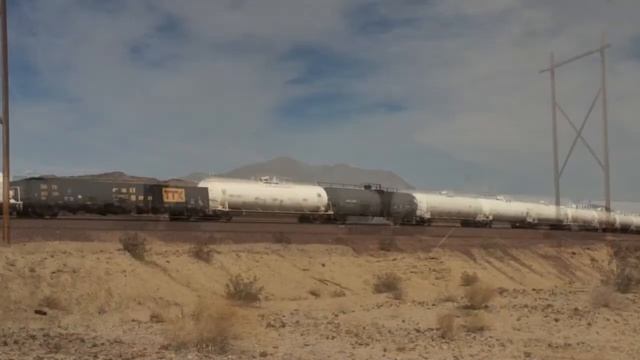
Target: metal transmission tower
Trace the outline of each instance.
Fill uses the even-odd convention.
[[[607,212],[611,212],[610,175],[608,132],[607,103],[606,76],[606,59],[605,52],[610,46],[603,34],[601,47],[560,62],[555,63],[553,51],[550,55],[550,67],[542,70],[539,73],[550,72],[553,137],[554,176],[555,198],[556,207],[560,205],[560,179],[579,139],[584,144],[604,173],[605,201],[605,208]],[[557,68],[583,58],[595,54],[600,54],[601,64],[601,84],[579,128],[577,127],[557,101],[556,96],[555,74]],[[602,114],[603,158],[601,159],[593,148],[582,135],[588,119],[597,103],[598,99],[601,99],[602,105]],[[564,160],[561,167],[559,166],[558,145],[557,116],[558,111],[564,119],[566,119],[570,126],[575,131],[576,135]]]

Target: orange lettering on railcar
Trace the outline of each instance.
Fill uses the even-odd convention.
[[[172,188],[163,188],[163,201],[168,203],[172,203],[185,202],[185,191],[184,189]]]

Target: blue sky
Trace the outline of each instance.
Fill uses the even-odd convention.
[[[115,170],[167,178],[198,171],[220,172],[248,163],[287,155],[313,164],[342,163],[394,171],[421,188],[510,193],[545,194],[552,193],[548,78],[537,72],[547,64],[549,50],[562,59],[598,45],[603,30],[613,45],[609,53],[610,109],[614,197],[639,199],[640,172],[636,154],[640,153],[640,101],[640,29],[635,18],[640,11],[640,3],[633,0],[584,0],[531,2],[524,0],[185,0],[95,1],[73,0],[9,0],[11,57],[13,164],[15,174],[51,173],[66,174]],[[559,99],[576,122],[580,120],[598,86],[596,58],[583,61],[559,73]],[[590,164],[587,151],[579,145],[562,182],[568,196],[598,198],[602,186],[598,171]],[[598,118],[594,115],[584,133],[599,147]],[[571,139],[570,127],[561,124],[562,152],[567,152]]]

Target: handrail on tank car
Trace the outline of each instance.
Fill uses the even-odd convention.
[[[320,186],[329,187],[333,187],[348,188],[369,190],[389,192],[397,192],[398,188],[384,187],[380,184],[374,183],[365,183],[357,185],[355,184],[338,183],[328,182],[316,182]]]

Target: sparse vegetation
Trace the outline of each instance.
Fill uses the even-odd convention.
[[[201,242],[191,247],[191,256],[195,259],[207,263],[211,263],[213,256],[213,251],[205,242]]]
[[[393,272],[387,272],[380,274],[376,275],[375,280],[373,285],[373,289],[374,293],[394,293],[402,290],[402,278],[397,274]]]
[[[39,306],[44,307],[51,310],[66,310],[66,307],[62,301],[57,297],[53,295],[47,295],[42,298],[39,303]]]
[[[437,319],[437,326],[439,330],[440,335],[443,339],[452,340],[455,336],[455,332],[456,328],[455,327],[456,315],[453,313],[446,313],[438,316]]]
[[[227,298],[233,300],[249,304],[259,302],[264,288],[258,285],[258,280],[256,276],[245,278],[242,274],[237,274],[230,277],[230,278],[225,286],[225,294]]]
[[[613,250],[613,256],[616,266],[613,282],[617,291],[621,293],[628,293],[632,292],[640,286],[640,247],[635,244],[616,244]]]
[[[401,288],[392,292],[391,293],[392,298],[399,301],[404,300],[406,296],[406,292],[404,288]]]
[[[309,294],[315,298],[320,298],[322,295],[320,290],[316,288],[313,288],[308,291]]]
[[[475,273],[470,273],[466,271],[465,271],[461,274],[460,279],[460,285],[466,287],[471,286],[479,282],[479,276],[474,272]]]
[[[226,304],[221,306],[219,305],[200,303],[197,307],[191,317],[180,321],[174,326],[173,337],[172,341],[178,349],[187,348],[195,348],[198,352],[205,353],[211,353],[221,355],[229,353],[232,347],[232,338],[235,334],[234,330],[236,314],[235,310]]]
[[[591,293],[591,303],[593,308],[603,308],[618,309],[622,308],[624,304],[624,300],[621,295],[617,294],[612,286],[605,285],[594,288]]]
[[[489,329],[489,324],[484,314],[480,313],[475,313],[467,318],[465,327],[468,332],[472,332],[476,333],[485,331]]]
[[[156,310],[151,312],[149,317],[149,321],[155,323],[164,323],[166,320],[163,314],[159,311]]]
[[[621,293],[630,293],[640,285],[640,261],[633,259],[628,259],[623,261],[618,262],[617,270],[615,276],[614,280],[615,288]]]
[[[389,252],[395,251],[399,251],[401,250],[396,239],[393,237],[385,237],[380,240],[379,244],[379,250]]]
[[[340,297],[344,297],[346,296],[346,292],[344,290],[340,289],[337,289],[331,292],[331,297],[336,298]]]
[[[479,282],[472,285],[466,289],[464,294],[466,299],[467,303],[466,307],[470,309],[476,310],[481,309],[487,306],[490,301],[494,298],[496,294],[496,290],[494,288]]]
[[[440,302],[444,303],[451,302],[457,302],[458,298],[457,296],[451,293],[446,293],[439,298]]]
[[[146,239],[142,236],[137,233],[128,233],[130,234],[125,234],[120,237],[120,242],[124,250],[128,253],[135,259],[139,261],[145,261],[148,249],[146,245]]]

